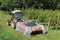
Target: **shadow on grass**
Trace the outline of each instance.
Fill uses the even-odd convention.
[[[42,34],[42,31],[35,31],[37,32],[32,32],[31,35],[35,35]]]
[[[35,31],[37,32],[32,32],[31,34],[31,38],[36,37],[38,35],[42,35],[43,34],[42,31]],[[47,33],[48,32],[44,33],[47,34]]]
[[[60,30],[60,27],[56,27],[58,28],[52,28],[52,30]]]

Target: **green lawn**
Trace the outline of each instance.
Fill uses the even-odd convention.
[[[12,26],[7,26],[6,24],[6,20],[10,18],[8,17],[11,16],[7,14],[3,11],[0,11],[0,40],[60,40],[60,30],[48,30],[48,33],[47,34],[43,34],[31,35],[31,37],[27,37],[24,35],[23,34],[23,33],[17,31],[12,28],[10,27]]]

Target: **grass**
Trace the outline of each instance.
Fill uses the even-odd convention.
[[[12,28],[10,27],[12,26],[7,26],[6,23],[7,19],[9,19],[10,15],[6,14],[6,12],[2,11],[0,11],[0,40],[60,40],[60,30],[48,30],[48,33],[47,34],[43,34],[31,35],[31,37],[27,37],[24,35],[23,34],[23,33],[17,31]]]
[[[8,32],[7,32],[2,29],[0,29],[0,40],[17,40],[17,38]]]

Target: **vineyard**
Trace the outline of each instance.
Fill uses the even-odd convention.
[[[47,34],[43,34],[31,35],[31,37],[27,37],[20,32],[15,30],[12,28],[10,27],[12,26],[7,26],[6,23],[7,19],[9,19],[10,15],[8,14],[9,12],[0,11],[0,40],[60,40],[60,30],[53,30],[55,29],[52,30],[53,25],[55,27],[56,26],[60,28],[59,24],[60,26],[60,11],[58,10],[53,10],[55,11],[50,10],[46,10],[38,9],[40,10],[34,9],[36,10],[31,9],[33,10],[29,9],[30,10],[26,9],[24,10],[22,9],[24,17],[24,19],[29,21],[30,20],[36,22],[40,23],[38,24],[43,23],[48,23],[50,20],[50,26],[51,26],[50,30],[47,31]],[[43,25],[47,28],[48,26]],[[57,24],[59,25],[56,25]]]

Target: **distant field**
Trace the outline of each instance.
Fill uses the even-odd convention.
[[[31,35],[31,37],[27,37],[20,32],[17,31],[12,28],[10,27],[12,26],[7,26],[6,24],[6,20],[9,19],[10,15],[6,14],[6,12],[2,11],[0,11],[0,40],[60,40],[60,30],[48,30],[48,33],[47,34],[43,34]]]

